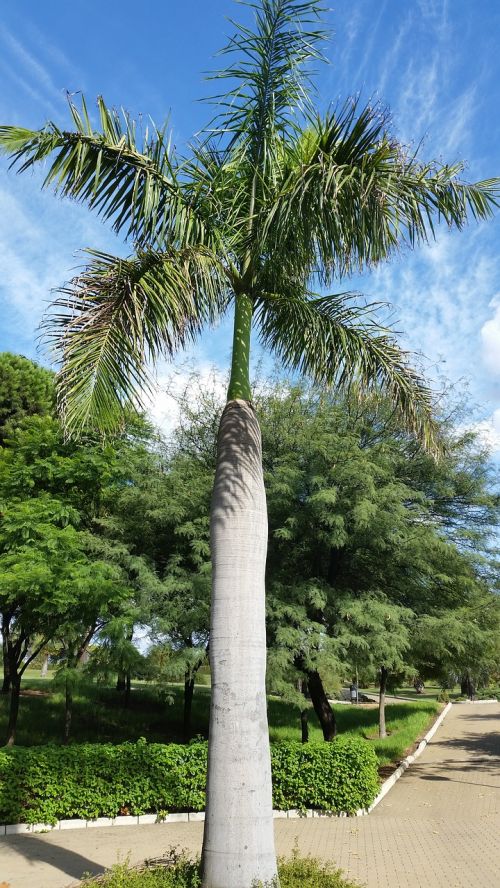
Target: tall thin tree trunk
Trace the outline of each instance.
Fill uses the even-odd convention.
[[[385,716],[385,697],[389,672],[386,667],[382,666],[380,670],[379,701],[379,737],[383,738],[387,736]]]
[[[67,745],[70,737],[72,720],[73,700],[73,696],[70,682],[66,676],[65,685],[65,708],[64,731],[64,736],[63,741],[65,745]]]
[[[307,671],[308,689],[315,712],[320,722],[323,734],[324,740],[328,742],[332,741],[337,734],[337,727],[334,713],[324,689],[322,681],[318,671]]]
[[[125,678],[124,701],[124,708],[128,708],[130,704],[131,686],[131,672],[129,668],[125,674]]]
[[[184,687],[184,698],[183,721],[183,739],[185,743],[188,743],[191,738],[191,727],[192,707],[195,679],[190,669],[185,672]]]
[[[6,746],[10,747],[14,745],[16,736],[20,697],[21,677],[14,673],[11,667],[11,690],[8,725],[7,729]]]
[[[125,672],[122,670],[118,672],[116,684],[116,690],[119,692],[124,692],[126,685],[126,679]]]
[[[7,652],[6,646],[4,641],[3,654],[3,669],[2,694],[8,694],[10,690],[11,681],[10,680],[10,671],[9,658]]]
[[[308,716],[308,709],[304,709],[300,711],[301,733],[301,740],[303,744],[308,743],[309,739]]]
[[[5,630],[2,627],[2,641],[3,663],[3,679],[1,691],[2,696],[3,695],[9,694],[11,687],[10,662],[9,661],[7,639]]]
[[[475,693],[475,688],[469,671],[467,671],[462,675],[461,682],[461,694],[468,697],[472,699]]]
[[[211,513],[211,534],[213,577],[210,641],[210,656],[212,681],[206,814],[202,856],[204,888],[250,888],[254,883],[272,884],[277,877],[272,808],[272,793],[265,681],[266,657],[265,610],[265,567],[267,544],[267,514],[262,468],[260,428],[253,409],[247,401],[237,399],[227,402],[219,429],[217,466]]]

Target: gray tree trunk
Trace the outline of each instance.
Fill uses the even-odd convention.
[[[385,698],[389,673],[386,667],[382,666],[380,670],[379,701],[379,737],[384,739],[387,735],[385,713]]]
[[[233,400],[226,405],[219,428],[217,466],[211,512],[211,535],[213,578],[210,639],[210,656],[212,681],[206,814],[202,858],[204,888],[249,888],[256,883],[277,884],[277,874],[272,811],[272,794],[265,680],[266,655],[265,612],[265,565],[267,549],[267,511],[263,481],[260,430],[254,411],[246,401]]]

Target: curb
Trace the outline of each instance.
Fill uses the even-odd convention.
[[[452,703],[448,703],[417,747],[414,753],[404,758],[398,767],[383,784],[378,795],[365,813],[370,814],[374,809],[383,799],[403,774],[414,762],[422,753],[444,720],[446,716],[452,707]],[[357,812],[358,816],[362,812]]]
[[[476,700],[469,700],[471,699],[453,701],[453,705],[477,705],[497,703],[500,701],[496,698],[490,698],[492,699]]]
[[[159,820],[155,814],[148,814],[135,816],[121,815],[114,818],[101,817],[94,820],[70,819],[58,821],[54,824],[16,824],[0,825],[0,836],[23,835],[69,829],[88,829],[122,826],[136,826],[157,824],[182,823],[205,821],[205,812],[182,812],[169,814]],[[309,809],[304,812],[294,809],[285,811],[273,810],[273,819],[287,819],[362,816],[368,816],[390,790],[401,776],[421,754],[438,729],[453,705],[448,703],[418,746],[415,753],[406,757],[384,783],[375,799],[368,809],[359,809],[352,815],[342,812],[335,814]],[[476,703],[498,702],[496,699],[487,701],[476,701]]]
[[[27,835],[71,829],[89,829],[125,826],[131,827],[144,825],[198,822],[205,820],[205,812],[180,812],[167,815],[159,820],[156,814],[148,814],[136,816],[128,815],[123,815],[112,818],[101,817],[94,820],[68,819],[58,821],[54,824],[25,824],[21,823],[4,825],[0,825],[0,837],[16,835]],[[361,816],[367,813],[366,809],[361,809],[351,815],[341,812],[335,814],[311,809],[303,811],[296,809],[288,810],[273,810],[273,819],[290,819]]]

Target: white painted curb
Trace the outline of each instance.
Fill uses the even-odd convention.
[[[19,824],[0,825],[0,836],[21,835],[70,829],[99,828],[106,828],[120,826],[136,826],[158,824],[197,822],[205,821],[205,812],[176,812],[159,819],[156,814],[148,814],[136,816],[124,815],[113,818],[100,817],[94,820],[72,819],[57,821],[55,825],[42,823],[32,824]],[[289,810],[273,810],[273,819],[293,819],[332,816],[347,817],[347,813],[331,814],[310,809],[303,811],[293,809]],[[366,814],[366,810],[360,810],[356,815]]]
[[[134,826],[180,822],[194,822],[205,821],[205,812],[182,812],[169,814],[159,820],[155,814],[148,814],[136,816],[124,815],[113,818],[100,817],[95,820],[69,819],[58,821],[53,825],[40,823],[36,824],[18,824],[0,825],[0,836],[11,835],[30,834],[65,829],[99,828],[119,826]],[[398,767],[382,785],[378,795],[368,809],[359,809],[352,815],[342,812],[336,814],[309,809],[304,812],[293,809],[287,811],[273,810],[273,819],[285,819],[359,816],[366,816],[376,807],[406,770],[421,754],[438,729],[451,708],[452,704],[448,703],[418,746],[415,752],[403,760]],[[474,701],[478,703],[497,703],[497,699],[485,701]]]
[[[452,704],[448,703],[418,746],[414,753],[406,757],[397,768],[382,785],[379,793],[366,812],[369,814],[380,802],[414,761],[420,756],[442,723],[452,706]]]
[[[454,701],[454,705],[464,704],[465,705],[473,705],[490,704],[499,702],[497,698],[490,698],[492,699],[476,700],[470,700],[470,699]]]

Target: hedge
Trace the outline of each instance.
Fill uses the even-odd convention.
[[[203,811],[205,803],[205,785],[207,761],[207,746],[205,742],[186,745],[148,743],[142,739],[135,743],[24,747],[0,750],[0,823],[55,823],[58,819],[112,817],[122,814],[157,813],[160,818],[170,811]],[[273,805],[279,809],[299,809],[314,808],[334,812],[352,812],[370,805],[378,790],[377,761],[374,751],[366,741],[356,737],[341,737],[330,743],[281,742],[272,747]]]

